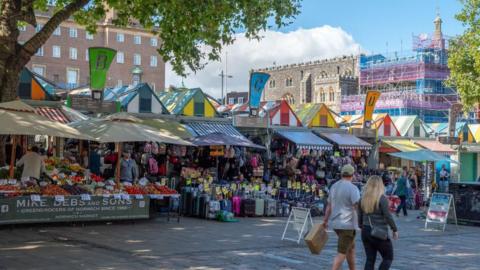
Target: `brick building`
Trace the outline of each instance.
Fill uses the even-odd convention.
[[[263,100],[271,100],[286,99],[292,104],[317,103],[324,103],[336,112],[340,112],[341,95],[347,95],[358,94],[359,89],[358,84],[358,74],[359,76],[358,64],[359,56],[344,56],[331,59],[321,60],[310,62],[270,67],[257,70],[259,71],[269,73],[271,76],[264,92]]]
[[[248,92],[238,92],[234,91],[232,92],[228,92],[226,96],[227,105],[240,104],[242,104],[248,101]]]
[[[113,87],[134,84],[141,80],[150,84],[153,90],[160,91],[164,89],[165,79],[165,63],[157,51],[160,40],[148,31],[134,25],[128,28],[118,28],[112,24],[113,12],[109,12],[103,22],[98,23],[97,33],[92,35],[72,20],[68,20],[62,23],[27,65],[31,70],[56,83],[61,87],[73,88],[89,84],[88,47],[108,47],[117,50],[117,54],[112,63],[107,79],[107,87]],[[38,26],[35,28],[31,26],[21,27],[20,42],[25,42],[48,21],[49,13],[36,13]],[[143,71],[142,75],[131,75],[135,66],[137,71]]]

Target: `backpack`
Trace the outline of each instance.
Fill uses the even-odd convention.
[[[148,172],[150,175],[154,175],[158,174],[159,169],[158,168],[158,164],[154,157],[150,157],[148,160]]]

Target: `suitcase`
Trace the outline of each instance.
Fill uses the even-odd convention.
[[[263,199],[258,198],[256,199],[255,200],[255,216],[264,216],[265,210],[265,200]]]
[[[255,200],[253,199],[245,199],[241,201],[241,215],[245,217],[251,217],[255,216]]]
[[[206,218],[208,212],[208,208],[207,205],[209,202],[209,196],[206,194],[202,194],[199,198],[199,205],[200,209],[199,213],[199,217],[204,218]]]
[[[221,210],[229,212],[232,212],[232,202],[229,200],[225,199],[220,202]]]
[[[265,199],[265,211],[264,209],[265,216],[276,216],[277,208],[277,204],[276,200],[271,199],[267,199],[266,201]]]
[[[216,218],[216,214],[219,210],[220,212],[220,202],[218,201],[212,201],[214,200],[207,202],[207,207],[206,218],[209,219],[214,219]]]
[[[200,208],[201,210],[200,203],[200,197],[196,192],[195,194],[193,207],[193,211],[192,216],[197,217],[200,215]]]
[[[289,203],[277,202],[276,207],[276,216],[279,217],[287,217],[289,214]]]
[[[232,200],[232,204],[233,212],[236,216],[240,216],[241,214],[241,197],[237,196],[234,196]]]

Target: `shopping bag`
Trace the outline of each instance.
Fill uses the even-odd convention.
[[[387,198],[389,202],[389,208],[390,212],[396,212],[398,206],[400,205],[401,201],[399,197],[394,195],[390,195],[392,196],[387,196]]]
[[[304,239],[312,254],[316,254],[318,255],[322,251],[326,244],[328,240],[328,235],[323,224],[315,224],[309,232],[305,237],[305,239]]]

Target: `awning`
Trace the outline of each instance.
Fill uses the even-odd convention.
[[[409,140],[394,140],[382,139],[382,142],[390,147],[395,149],[401,152],[409,152],[424,149],[413,142]],[[395,152],[397,152],[384,147],[380,147],[380,152],[386,153]]]
[[[58,108],[44,107],[37,107],[39,108],[35,108],[35,112],[40,115],[44,116],[53,121],[58,122],[65,124],[71,123],[67,116],[63,113],[62,109]]]
[[[444,161],[454,163],[459,163],[453,160],[452,160],[447,157],[426,149],[423,149],[419,150],[407,152],[389,153],[389,155],[397,157],[403,159],[421,162],[426,161]]]
[[[449,145],[443,144],[436,140],[414,140],[415,144],[416,144],[422,147],[430,150],[443,155],[452,155],[456,153],[456,151],[452,149]]]
[[[372,145],[364,141],[353,135],[345,133],[346,134],[330,133],[320,133],[320,135],[329,141],[334,143],[337,144],[340,149],[349,149],[366,150],[371,149]]]
[[[188,140],[197,146],[222,146],[226,145],[233,146],[248,147],[253,148],[266,149],[263,146],[255,144],[247,139],[229,135],[221,133],[212,133],[210,134],[196,137]]]
[[[330,150],[334,147],[332,145],[310,131],[303,131],[277,130],[276,132],[282,137],[296,144],[297,148],[308,149],[317,149]]]
[[[188,122],[187,124],[195,133],[194,135],[198,136],[202,136],[214,133],[221,133],[226,134],[231,136],[244,138],[244,137],[231,123],[219,122],[205,121],[207,122]]]
[[[142,119],[142,124],[152,127],[162,132],[162,133],[166,133],[172,135],[177,136],[183,139],[187,139],[193,137],[192,135],[185,126],[178,122],[174,120],[156,118],[158,119]]]

